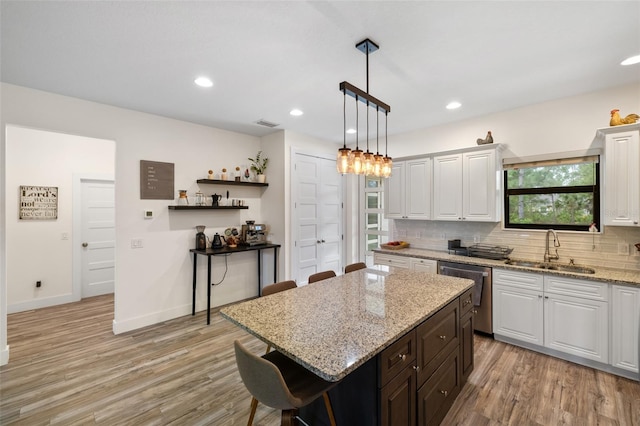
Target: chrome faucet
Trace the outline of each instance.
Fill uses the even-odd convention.
[[[544,262],[548,262],[552,260],[559,260],[559,255],[556,247],[560,247],[559,237],[553,229],[549,229],[546,234],[546,241],[544,257]],[[553,243],[555,250],[555,255],[550,255],[550,250],[549,235],[553,233],[554,243]]]

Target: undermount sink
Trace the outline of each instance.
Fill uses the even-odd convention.
[[[505,264],[509,265],[526,267],[535,268],[545,269],[546,265],[543,263],[534,261],[518,260],[511,260],[505,260]]]
[[[556,264],[541,262],[522,260],[509,259],[505,261],[505,264],[514,266],[529,267],[529,268],[544,269],[554,271],[568,272],[586,274],[594,274],[595,270],[592,268],[570,264]]]
[[[554,264],[546,267],[545,269],[558,271],[569,272],[588,274],[594,274],[595,270],[591,268],[582,266],[572,265],[558,265]]]

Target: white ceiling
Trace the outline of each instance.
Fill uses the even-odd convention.
[[[380,49],[370,55],[370,94],[390,105],[389,135],[554,99],[640,81],[640,65],[623,67],[618,64],[628,56],[640,54],[640,1],[492,1],[311,1],[168,1],[102,1],[35,2],[1,0],[1,81],[112,105],[259,136],[275,131],[254,123],[262,119],[280,124],[276,129],[288,129],[340,143],[343,137],[342,96],[337,87],[344,80],[366,90],[365,55],[353,46],[367,36],[380,45]],[[208,89],[197,88],[192,81],[199,75],[211,76],[215,86]],[[451,100],[461,101],[463,107],[451,112],[443,107]],[[288,115],[293,107],[306,112],[301,118]]]

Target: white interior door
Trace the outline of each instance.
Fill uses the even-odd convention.
[[[115,190],[113,182],[82,180],[81,198],[82,246],[81,267],[82,271],[81,278],[82,298],[90,297],[114,292],[115,246]]]
[[[335,161],[303,154],[296,153],[294,159],[292,192],[295,196],[294,205],[294,233],[295,237],[294,252],[294,277],[299,283],[306,282],[309,275],[317,272],[331,269],[337,273],[341,273],[342,261],[342,178],[336,171]]]

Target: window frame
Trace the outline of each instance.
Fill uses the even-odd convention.
[[[373,255],[373,251],[369,249],[368,235],[375,235],[378,240],[378,247],[381,243],[385,243],[389,236],[389,221],[385,216],[384,208],[385,186],[384,179],[380,179],[380,186],[373,188],[367,187],[367,176],[365,176],[363,180],[364,181],[363,202],[363,210],[362,215],[363,219],[362,230],[363,228],[362,239],[365,257]],[[367,201],[367,193],[378,193],[380,208],[369,208]],[[378,214],[381,222],[377,230],[373,230],[368,227],[368,214]],[[386,222],[386,230],[384,230],[385,226],[382,222]]]
[[[536,230],[546,230],[551,228],[555,230],[567,231],[590,232],[590,224],[586,225],[568,224],[512,224],[509,220],[509,197],[520,195],[571,194],[582,194],[586,193],[593,194],[594,212],[594,222],[599,229],[601,226],[601,196],[600,161],[593,161],[595,169],[595,185],[586,185],[563,187],[519,188],[509,189],[507,173],[515,167],[511,167],[503,169],[503,223],[504,229],[511,230],[523,229]]]

